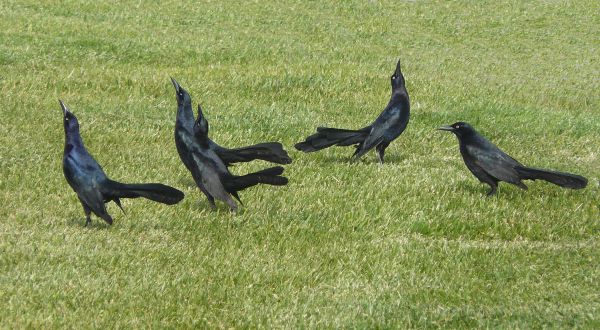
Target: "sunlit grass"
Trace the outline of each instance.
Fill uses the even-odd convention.
[[[190,3],[9,1],[0,6],[0,97],[3,117],[0,123],[0,303],[0,324],[6,327],[283,327],[588,327],[599,327],[599,245],[600,111],[597,1],[473,2],[361,1],[336,4],[296,2],[226,2]],[[269,140],[282,141],[295,161],[285,169],[291,183],[285,187],[256,187],[240,193],[246,207],[232,216],[224,205],[212,213],[177,156],[173,136],[176,101],[169,76],[175,77],[205,109],[213,139],[224,146],[239,146]],[[116,222],[111,228],[94,216],[92,228],[84,228],[85,217],[76,197],[64,179],[61,167],[63,135],[58,97],[66,101],[79,118],[85,144],[112,179],[128,182],[163,182],[185,191],[186,199],[171,208],[143,200],[124,200],[125,215],[113,203],[108,207]],[[484,198],[487,189],[470,174],[462,162],[455,137],[433,129],[460,120],[467,121],[523,164],[573,172],[590,178],[588,189],[571,191],[542,182],[529,182],[529,192],[502,183],[495,198]],[[412,103],[412,119],[405,133],[387,149],[387,163],[380,167],[373,152],[356,165],[349,162],[352,148],[336,148],[302,155],[291,147],[322,125],[359,129],[374,119],[389,100],[389,77],[400,56]],[[269,166],[265,162],[234,166],[233,171],[241,174]]]

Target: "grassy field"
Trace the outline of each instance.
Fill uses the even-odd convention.
[[[351,1],[340,3],[292,1],[162,3],[146,1],[107,2],[7,1],[0,6],[0,220],[0,328],[204,327],[217,328],[409,327],[600,328],[600,56],[600,1]],[[233,216],[222,203],[213,213],[177,156],[173,136],[176,102],[169,76],[175,77],[205,109],[213,139],[224,146],[239,146],[269,140],[281,141],[295,161],[285,169],[291,183],[286,187],[255,187],[240,194],[247,207]],[[112,179],[128,182],[164,182],[185,191],[184,202],[170,207],[143,200],[124,200],[125,215],[111,202],[109,210],[116,220],[111,228],[94,216],[92,228],[84,228],[84,212],[62,174],[63,128],[58,98],[65,100],[79,118],[85,144]],[[479,183],[464,167],[455,137],[434,128],[460,120],[468,121],[507,152],[527,165],[576,172],[591,179],[587,189],[572,191],[542,182],[529,182],[529,192],[502,183],[496,198],[483,198],[488,187]],[[350,163],[351,148],[333,148],[311,154],[301,154],[292,147],[319,126],[358,128],[374,119],[389,101],[389,79],[400,56],[413,106],[408,130],[387,149],[387,164],[381,167],[372,151],[357,164]],[[236,166],[233,171],[241,174],[268,166],[260,162]]]

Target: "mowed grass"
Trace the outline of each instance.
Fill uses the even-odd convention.
[[[413,1],[359,1],[332,3],[293,1],[156,3],[143,1],[106,2],[4,1],[0,9],[0,204],[0,323],[2,327],[103,328],[128,327],[293,328],[317,327],[384,328],[407,327],[600,328],[600,211],[600,124],[599,1],[469,1],[447,2]],[[240,146],[268,140],[282,141],[295,161],[285,169],[291,183],[285,187],[257,186],[240,194],[246,206],[235,216],[222,204],[213,213],[177,156],[173,136],[176,103],[169,76],[175,77],[205,109],[213,139],[224,146]],[[92,228],[85,228],[83,211],[62,173],[63,128],[58,98],[65,100],[79,118],[84,142],[112,179],[128,182],[164,182],[187,193],[182,203],[170,207],[143,200],[124,200],[125,215],[112,203],[108,207],[116,222],[111,228],[94,216]],[[579,173],[591,179],[588,188],[574,192],[543,182],[529,182],[529,192],[502,183],[496,198],[483,198],[488,187],[479,183],[464,167],[455,137],[434,128],[460,120],[468,121],[507,152],[525,164]],[[390,94],[389,78],[400,56],[412,103],[411,121],[406,132],[387,149],[387,163],[380,167],[373,152],[356,165],[348,162],[352,148],[334,148],[306,155],[292,148],[318,126],[358,128],[371,122],[385,106]],[[233,167],[241,175],[270,165],[258,162]]]

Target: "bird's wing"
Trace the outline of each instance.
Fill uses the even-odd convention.
[[[483,148],[475,145],[467,145],[466,148],[469,154],[475,159],[475,163],[491,176],[503,181],[516,184],[520,182],[520,177],[518,173],[515,169],[515,166],[519,166],[521,164],[495,146]]]
[[[361,156],[368,151],[376,146],[381,143],[388,131],[396,124],[400,117],[400,112],[396,109],[391,109],[397,111],[384,111],[376,120],[373,124],[370,131],[368,136],[362,144],[356,156],[357,158]]]
[[[107,214],[106,207],[104,201],[105,199],[102,193],[100,187],[95,184],[90,186],[82,187],[77,193],[78,197],[98,216],[103,217]]]
[[[191,171],[196,184],[200,187],[204,187],[211,196],[223,200],[227,198],[227,193],[221,181],[221,177],[220,172],[227,171],[226,166],[221,161],[219,157],[213,151],[199,148],[198,146],[193,146],[191,153],[191,157],[193,164]]]

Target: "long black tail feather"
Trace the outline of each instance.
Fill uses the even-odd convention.
[[[318,127],[316,133],[306,138],[305,141],[295,144],[295,149],[305,152],[313,152],[336,145],[337,146],[349,146],[363,142],[368,135],[370,128],[369,126],[359,130],[352,130],[332,128],[322,127]]]
[[[226,165],[241,162],[247,162],[258,159],[280,164],[290,164],[292,160],[284,149],[282,144],[277,142],[270,142],[266,143],[262,143],[246,147],[231,149],[227,149],[223,148],[216,150],[217,154]]]
[[[256,185],[259,184],[265,184],[277,186],[282,186],[287,184],[288,180],[286,177],[280,176],[284,170],[282,166],[278,166],[241,176],[232,176],[224,180],[223,184],[226,190],[230,193],[237,192]]]
[[[584,177],[579,175],[568,173],[549,170],[536,168],[527,168],[518,166],[515,168],[521,177],[522,175],[522,179],[526,179],[535,180],[539,179],[547,181],[554,184],[565,188],[576,189],[581,189],[587,187],[588,180]]]
[[[114,196],[114,198],[135,198],[142,197],[157,202],[169,205],[173,205],[181,201],[184,197],[184,193],[179,190],[166,185],[157,183],[139,184],[126,184],[114,181],[110,181],[107,183],[108,193]]]

